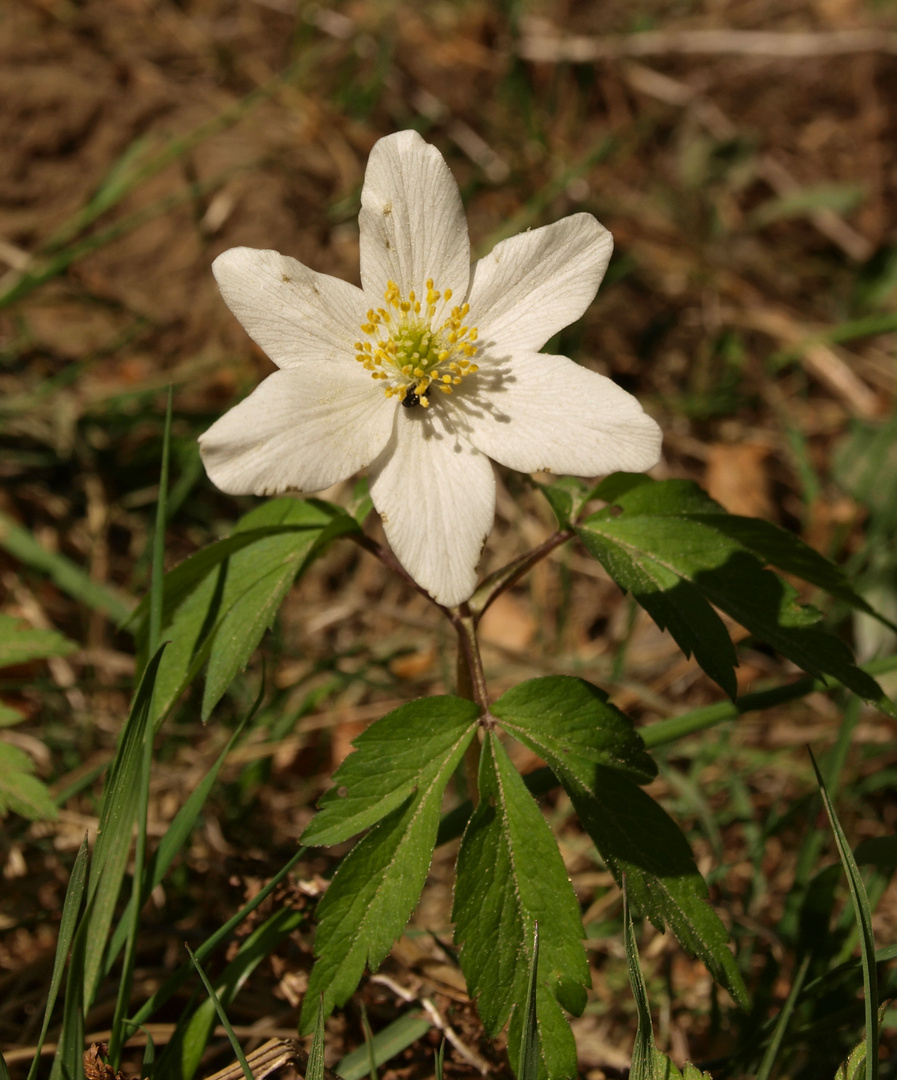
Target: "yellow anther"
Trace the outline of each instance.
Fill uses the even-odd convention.
[[[408,395],[414,395],[413,402],[428,408],[431,402],[434,387],[447,394],[468,374],[477,370],[468,358],[476,355],[476,329],[463,324],[470,304],[454,305],[449,315],[436,316],[441,301],[445,305],[452,297],[452,290],[438,291],[432,278],[427,278],[425,298],[420,290],[411,290],[404,296],[395,280],[388,280],[384,292],[385,306],[368,310],[361,329],[364,339],[354,343],[356,358],[375,380],[384,381],[384,396],[398,399],[409,406]]]

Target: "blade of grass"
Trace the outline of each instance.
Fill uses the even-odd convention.
[[[87,836],[84,837],[73,865],[64,901],[56,950],[42,1026],[32,1062],[26,1080],[34,1080],[37,1074],[42,1049],[45,1042],[69,953],[73,941],[86,883],[88,860]]]
[[[796,931],[801,907],[808,883],[817,870],[826,839],[824,831],[811,828],[805,835],[796,861],[794,883],[786,898],[778,930],[785,940]],[[853,695],[846,703],[843,720],[838,730],[835,744],[827,755],[825,768],[827,788],[833,798],[837,796],[840,773],[849,751],[854,730],[864,703]]]
[[[49,551],[39,544],[30,533],[0,511],[0,546],[21,563],[46,574],[68,596],[89,608],[103,613],[116,623],[122,623],[130,616],[133,605],[91,578],[76,564],[61,554]]]
[[[192,962],[214,1006],[220,1021],[225,1030],[235,1055],[241,1067],[246,1080],[255,1080],[253,1073],[247,1061],[240,1044],[235,1034],[224,1009],[211,983],[193,953],[185,943],[185,947]]]
[[[632,919],[629,907],[627,885],[624,877],[622,888],[623,896],[623,919],[624,941],[630,985],[636,1005],[637,1023],[630,1074],[631,1080],[656,1080],[653,1027],[644,979],[639,960]]]
[[[264,689],[263,683],[257,701],[235,731],[209,771],[178,812],[149,861],[147,872],[144,876],[144,889],[139,902],[141,908],[155,888],[161,883],[175,858],[185,845],[222,766],[247,725],[253,718],[262,700]],[[124,944],[131,915],[133,900],[132,896],[112,936],[107,954],[107,973]]]
[[[148,650],[150,655],[154,655],[159,646],[161,633],[164,587],[164,564],[165,530],[167,518],[167,503],[173,394],[173,388],[169,384],[162,448],[162,458],[160,474],[159,496],[156,511],[152,561],[150,599]]]
[[[82,240],[77,241],[26,271],[0,295],[0,310],[25,297],[40,286],[58,276],[79,260],[185,203],[206,195],[221,187],[234,176],[255,166],[258,162],[245,162],[204,181],[198,181],[127,216]]]
[[[202,963],[223,943],[242,922],[266,900],[298,862],[307,855],[309,848],[304,846],[298,850],[278,873],[260,890],[258,894],[217,930],[194,952],[196,956]],[[187,961],[140,1007],[130,1022],[139,1025],[147,1020],[178,991],[193,970],[192,964]]]
[[[754,1080],[770,1080],[777,1057],[802,990],[812,957],[812,953],[806,953],[795,975],[787,998],[776,1019],[772,1037],[768,1044]]]
[[[762,710],[806,696],[814,692],[827,692],[839,684],[833,678],[825,682],[807,677],[793,682],[742,696],[735,701],[724,700],[641,728],[640,733],[649,749],[674,742],[689,735],[711,728],[724,721],[735,719],[747,712]],[[872,677],[897,670],[897,656],[889,656],[871,661],[858,667]]]
[[[864,989],[866,1061],[865,1080],[878,1080],[879,1070],[879,1037],[878,1014],[879,1007],[874,940],[871,921],[871,914],[863,881],[852,851],[840,823],[813,754],[809,751],[817,781],[846,875],[854,906],[859,930]]]
[[[49,1080],[74,1080],[83,1074],[82,1058],[85,1032],[84,1022],[85,1004],[84,994],[85,976],[85,951],[86,935],[83,931],[90,917],[90,902],[88,908],[74,936],[63,1004],[63,1014],[57,1049],[50,1072]]]
[[[147,830],[154,735],[153,725],[147,724],[144,732],[142,766],[137,777],[138,783],[137,829],[131,896],[126,919],[120,920],[118,925],[126,927],[125,953],[119,983],[109,1043],[109,1058],[112,1070],[119,1070],[122,1049],[127,1037],[124,1021],[130,1001],[139,935],[139,923],[143,897],[148,894],[146,880],[150,869],[147,863]],[[159,649],[161,631],[164,579],[164,550],[173,394],[169,387],[163,438],[159,493],[156,512],[150,594],[149,652],[154,655]]]
[[[365,1005],[361,1001],[361,1014],[363,1031],[368,1060],[368,1072],[369,1080],[378,1080],[377,1071],[377,1065],[374,1058],[373,1047],[373,1034],[370,1025]]]
[[[413,1013],[405,1013],[373,1037],[372,1048],[376,1065],[383,1065],[427,1033],[432,1026],[429,1020]],[[335,1066],[335,1070],[343,1080],[363,1080],[369,1070],[368,1049],[363,1046],[347,1055]]]
[[[539,942],[539,929],[537,921],[534,926],[533,943],[533,954],[530,967],[526,999],[524,1005],[524,1017],[521,1038],[520,1054],[517,1071],[518,1080],[538,1080],[539,1072],[539,1040],[536,1007]]]
[[[58,229],[41,248],[43,254],[62,248],[137,187],[170,165],[175,163],[207,140],[244,119],[256,106],[282,89],[316,61],[315,49],[304,50],[302,56],[264,84],[185,135],[172,138],[161,151],[144,163],[131,168],[132,163],[139,161],[140,154],[148,141],[144,139],[138,139],[128,147],[109,172],[94,196],[86,206]]]
[[[236,955],[216,981],[218,1000],[224,1008],[230,1006],[256,967],[270,956],[285,938],[302,924],[308,916],[303,912],[282,907],[251,933],[241,945]],[[191,1080],[199,1066],[215,1024],[216,1006],[211,1000],[205,1000],[192,1012],[185,1011],[159,1061],[158,1074],[169,1080]]]
[[[133,826],[139,811],[142,772],[154,684],[164,646],[154,655],[141,680],[133,706],[123,731],[102,797],[97,838],[90,869],[87,889],[89,910],[77,933],[85,935],[84,1001],[89,1004],[93,1002],[99,980],[115,908],[128,861]]]

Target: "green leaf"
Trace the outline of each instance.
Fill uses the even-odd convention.
[[[624,943],[627,959],[627,967],[630,985],[636,1006],[637,1022],[630,1074],[631,1080],[658,1080],[663,1075],[656,1069],[658,1053],[654,1041],[653,1026],[644,978],[640,964],[634,929],[629,906],[627,884],[623,882],[623,917]]]
[[[31,820],[55,820],[58,816],[58,808],[45,784],[33,775],[35,768],[34,762],[26,752],[0,739],[0,817],[4,817],[11,811]]]
[[[73,865],[64,900],[55,955],[42,1026],[28,1074],[27,1080],[35,1080],[40,1065],[41,1053],[50,1026],[66,963],[73,940],[86,882],[88,856],[87,839],[85,835]],[[80,978],[73,971],[72,982],[80,985]]]
[[[593,496],[593,486],[578,477],[558,477],[552,484],[543,484],[533,481],[534,485],[545,495],[557,519],[560,529],[569,528],[578,516],[583,507]]]
[[[351,836],[368,821],[378,821],[342,862],[317,908],[318,926],[315,941],[316,960],[303,1006],[301,1025],[303,1032],[312,1029],[318,997],[323,994],[325,1015],[346,1001],[355,989],[366,966],[375,971],[405,927],[423,888],[435,843],[444,789],[476,730],[477,707],[460,699],[445,698],[406,705],[378,722],[358,740],[359,748],[336,774],[350,777],[352,800],[344,813],[338,788],[329,793],[320,828],[309,827],[315,843],[334,843],[334,837]],[[385,797],[378,790],[380,777],[365,776],[366,762],[381,763],[387,776]],[[388,747],[400,758],[398,770],[389,771]],[[439,731],[440,711],[449,733],[444,738]],[[420,715],[421,735],[418,739],[412,719]],[[407,792],[401,804],[395,805],[397,793]],[[369,795],[372,809],[366,810],[364,799]]]
[[[594,776],[593,766],[598,764],[619,770],[639,783],[648,783],[657,776],[657,768],[630,719],[608,702],[606,692],[578,677],[548,676],[527,681],[508,690],[489,709],[501,722],[502,726],[546,761],[560,776],[561,767],[579,778],[581,784],[587,788]]]
[[[322,1003],[319,998],[312,1043],[305,1071],[305,1080],[324,1080],[325,1056],[324,1016]]]
[[[124,622],[132,612],[129,602],[99,583],[92,580],[83,569],[60,553],[47,550],[28,531],[0,511],[0,546],[23,564],[48,575],[58,588],[77,601],[92,609],[104,612],[113,622]]]
[[[874,940],[870,905],[860,871],[825,785],[815,759],[811,751],[811,759],[820,791],[848,882],[859,932],[864,986],[864,1003],[866,1022],[865,1041],[865,1080],[877,1080],[879,1073],[879,1002]]]
[[[697,868],[688,843],[671,817],[646,793],[619,772],[599,764],[593,766],[589,784],[583,784],[581,776],[559,760],[550,762],[570,796],[581,822],[618,883],[626,877],[629,899],[635,912],[648,918],[659,931],[669,925],[682,947],[702,961],[739,1004],[747,1005],[746,991],[722,922],[706,901],[707,887]]]
[[[92,1004],[99,980],[105,949],[130,851],[132,830],[138,810],[144,745],[152,703],[154,683],[164,651],[164,645],[154,656],[143,675],[103,791],[96,842],[91,863],[87,891],[88,912],[78,931],[78,936],[84,936],[84,1002]]]
[[[172,643],[161,665],[153,709],[154,721],[158,723],[208,659],[209,665],[202,703],[202,719],[206,720],[236,674],[248,661],[296,577],[328,540],[357,529],[355,522],[339,509],[318,501],[283,498],[262,504],[241,519],[232,536],[196,553],[165,576],[162,636]],[[137,614],[142,620],[138,639],[144,649],[149,629],[148,602],[142,603]]]
[[[76,650],[77,645],[56,631],[32,628],[24,625],[20,619],[6,614],[0,614],[0,667],[7,667],[45,658],[66,655]]]
[[[560,1006],[577,1015],[584,1009],[590,977],[582,942],[583,933],[579,907],[550,828],[494,733],[488,732],[483,748],[479,778],[480,802],[465,830],[458,858],[453,917],[456,924],[455,941],[461,946],[460,963],[488,1034],[494,1038],[512,1013],[509,1035],[510,1061],[519,1062],[524,1019],[521,1005],[526,997],[535,923],[539,921],[540,953],[538,968],[537,1013],[541,1061],[539,1074],[551,1077],[576,1076],[576,1046]]]
[[[431,1021],[414,1010],[401,1015],[372,1038],[369,1045],[363,1045],[343,1057],[334,1068],[335,1074],[343,1080],[362,1080],[369,1075],[371,1056],[376,1066],[382,1065],[398,1055],[427,1033],[432,1027]],[[305,1080],[311,1080],[311,1065],[309,1064]]]
[[[851,1050],[846,1061],[840,1066],[835,1075],[834,1080],[864,1080],[867,1076],[867,1057],[868,1049],[866,1037]],[[878,1015],[878,1022],[880,1026],[888,1007],[888,1002],[881,1004]]]
[[[401,805],[418,787],[428,787],[443,773],[447,761],[460,760],[474,732],[479,709],[473,702],[449,696],[441,696],[411,702],[400,707],[373,724],[352,743],[355,748],[333,775],[333,785],[318,802],[321,809],[302,834],[301,843],[309,845],[330,845],[342,842],[370,827]]]
[[[523,1010],[523,1019],[520,1042],[520,1056],[518,1065],[515,1070],[518,1080],[538,1080],[540,1059],[539,1054],[539,1039],[537,1019],[538,963],[539,953],[539,942],[538,921],[534,928],[532,954],[527,982],[527,992]]]
[[[613,504],[589,517],[578,530],[581,540],[623,589],[629,590],[662,628],[668,629],[688,656],[693,654],[706,672],[733,698],[736,690],[734,649],[715,606],[814,676],[830,675],[889,715],[897,716],[897,709],[873,679],[855,665],[847,645],[817,625],[821,615],[800,601],[795,589],[763,566],[770,561],[821,585],[862,609],[868,608],[834,568],[823,567],[821,557],[771,525],[728,515],[696,485],[685,481],[655,482],[646,477],[617,474],[600,484],[595,494]]]

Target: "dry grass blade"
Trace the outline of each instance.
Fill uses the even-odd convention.
[[[255,1080],[261,1080],[287,1065],[292,1065],[304,1078],[308,1068],[309,1056],[297,1040],[273,1038],[245,1057]],[[241,1080],[244,1074],[240,1064],[236,1062],[204,1078],[204,1080]],[[339,1080],[337,1074],[325,1067],[324,1072],[325,1080]]]

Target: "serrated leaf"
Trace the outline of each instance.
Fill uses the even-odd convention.
[[[599,764],[621,771],[639,783],[648,783],[657,776],[657,768],[629,718],[608,702],[606,692],[578,677],[548,676],[527,681],[510,689],[490,707],[491,713],[501,721],[503,727],[545,760],[557,773],[562,767],[578,778],[585,788],[594,777],[594,765]]]
[[[495,1037],[514,1009],[509,1032],[510,1061],[518,1062],[523,1023],[520,1006],[525,1001],[535,922],[539,923],[540,951],[538,970],[537,1011],[542,1074],[552,1077],[576,1076],[575,1042],[559,1005],[576,1014],[582,1012],[590,979],[582,941],[583,933],[579,908],[550,828],[494,733],[489,732],[484,743],[480,769],[480,801],[465,830],[458,858],[453,915],[456,924],[455,941],[461,946],[460,963],[488,1034]]]
[[[419,757],[416,777],[405,800],[380,818],[342,862],[317,909],[318,925],[315,940],[315,953],[318,958],[311,975],[301,1017],[302,1031],[309,1032],[314,1024],[316,1003],[322,993],[325,1015],[344,1003],[355,989],[366,966],[375,971],[406,926],[423,888],[436,840],[443,792],[475,731],[476,707],[459,699],[445,699],[451,703],[448,722],[457,724],[452,740],[442,740],[441,758],[433,760],[429,755],[435,740],[423,739],[415,744]],[[351,836],[366,812],[356,801],[346,817],[335,807],[316,836],[332,837],[348,827]],[[399,710],[379,722],[388,730],[407,731],[409,713],[394,719]],[[364,786],[362,771],[353,764],[349,772],[354,791]],[[379,755],[387,741],[375,737],[365,745]],[[432,724],[439,710],[426,718]]]
[[[153,706],[154,723],[159,722],[208,659],[209,664],[202,706],[202,719],[206,719],[234,677],[248,661],[296,577],[315,551],[331,538],[358,528],[352,519],[339,509],[318,501],[281,498],[260,505],[240,520],[232,536],[194,554],[165,577],[162,636],[171,642],[160,669]],[[145,601],[136,614],[143,619],[138,637],[144,649],[148,627],[148,607]]]
[[[0,614],[0,667],[7,667],[45,658],[66,655],[76,650],[77,645],[55,630],[36,629],[23,624],[21,620],[8,614]]]
[[[897,706],[886,697],[874,679],[857,667],[846,644],[817,625],[820,613],[800,602],[796,590],[763,565],[772,560],[816,583],[825,583],[841,598],[866,607],[835,569],[822,569],[821,556],[807,554],[810,550],[767,523],[756,525],[752,519],[738,519],[728,515],[696,485],[685,481],[655,482],[646,477],[617,475],[600,484],[595,494],[614,504],[589,517],[577,531],[585,546],[600,561],[623,589],[630,591],[661,627],[668,629],[688,656],[693,654],[705,671],[732,697],[736,689],[734,648],[712,604],[815,677],[831,676],[890,715],[897,716]]]
[[[558,762],[557,771],[582,823],[618,884],[626,878],[629,900],[635,913],[646,916],[659,931],[668,926],[686,951],[703,961],[715,978],[741,1006],[747,1003],[746,991],[722,922],[706,901],[707,887],[695,864],[691,849],[678,827],[658,803],[621,773],[595,764],[591,782],[585,787],[578,776]]]
[[[33,775],[36,766],[30,756],[18,747],[0,740],[0,817],[6,816],[11,811],[33,821],[54,820],[58,817],[58,809],[45,784]]]
[[[345,841],[374,824],[402,804],[418,787],[429,787],[445,769],[447,762],[460,760],[474,733],[480,710],[472,701],[449,696],[440,696],[407,703],[374,723],[352,743],[357,749],[345,759],[333,776],[334,785],[319,800],[320,810],[303,833],[299,843],[309,845],[330,845]]]

